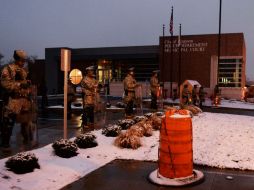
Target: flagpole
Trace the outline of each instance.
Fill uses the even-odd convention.
[[[163,29],[162,44],[162,49],[163,47],[162,54],[162,58],[161,73],[161,79],[163,83],[164,86],[164,79],[165,81],[164,76],[164,67],[165,53],[165,26],[163,23]]]
[[[178,41],[179,45],[179,58],[178,73],[178,83],[179,89],[180,91],[181,79],[181,24],[179,24],[179,43]]]
[[[218,58],[217,73],[217,84],[219,84],[219,67],[220,57],[221,43],[221,16],[222,4],[222,0],[220,0],[219,9],[219,27],[218,42]]]
[[[172,98],[172,89],[173,73],[173,7],[172,5],[171,12],[171,16],[170,25],[171,41],[171,56],[170,71],[170,98]]]

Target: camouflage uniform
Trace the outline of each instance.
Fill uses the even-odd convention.
[[[198,105],[199,97],[197,86],[194,85],[194,88],[192,90],[192,103],[197,106]]]
[[[12,132],[12,129],[16,121],[17,122],[21,123],[21,131],[24,138],[24,141],[28,140],[28,135],[26,131],[26,127],[31,120],[32,120],[31,116],[32,104],[29,97],[30,95],[30,87],[29,89],[30,84],[27,80],[27,71],[23,68],[14,63],[13,63],[4,67],[1,73],[1,85],[4,92],[4,103],[3,126],[1,127],[2,145],[5,146],[9,146],[9,143]]]
[[[84,95],[83,102],[84,107],[83,105],[84,111],[83,109],[82,123],[82,127],[89,125],[94,124],[94,110],[96,103],[97,91],[98,81],[92,76],[87,75],[82,81],[81,83],[82,91]]]
[[[184,105],[186,105],[190,103],[189,101],[190,97],[190,95],[191,95],[189,90],[188,87],[189,86],[185,87],[184,86],[182,93],[182,101]]]
[[[155,75],[153,75],[150,80],[150,84],[151,96],[151,108],[153,109],[157,109],[157,93],[159,86],[158,77]]]
[[[132,116],[134,112],[133,111],[135,96],[135,87],[137,86],[137,82],[136,81],[132,75],[128,73],[123,82],[124,84],[124,94],[125,92],[124,103],[126,104],[126,108],[125,110],[126,116]]]
[[[205,103],[205,97],[206,93],[203,88],[204,87],[200,87],[199,91],[200,105],[199,105],[201,109],[203,105],[202,104],[204,101]]]

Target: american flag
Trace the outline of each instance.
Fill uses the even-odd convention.
[[[172,6],[171,12],[171,16],[170,20],[169,31],[172,36],[173,34],[173,8]]]

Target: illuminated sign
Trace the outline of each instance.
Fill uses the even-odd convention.
[[[208,43],[206,42],[196,42],[193,40],[181,40],[181,52],[205,52],[208,45]],[[168,53],[171,52],[171,40],[165,40],[164,43],[164,51]],[[179,45],[178,40],[173,40],[173,52],[178,52],[179,50]]]

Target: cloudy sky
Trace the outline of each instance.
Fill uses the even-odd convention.
[[[14,49],[24,49],[31,55],[39,56],[37,58],[44,58],[44,52],[46,47],[60,47],[64,46],[72,48],[99,47],[122,46],[145,45],[158,45],[158,41],[159,37],[162,33],[162,25],[165,24],[167,31],[166,35],[168,35],[168,25],[170,17],[171,6],[174,6],[174,33],[178,34],[178,24],[182,23],[182,33],[187,35],[192,34],[199,34],[218,33],[219,0],[117,0],[13,0],[0,0],[0,51],[4,56],[4,60],[9,60]],[[247,77],[254,79],[254,24],[252,19],[254,19],[254,0],[222,0],[222,33],[244,32],[247,50]]]

